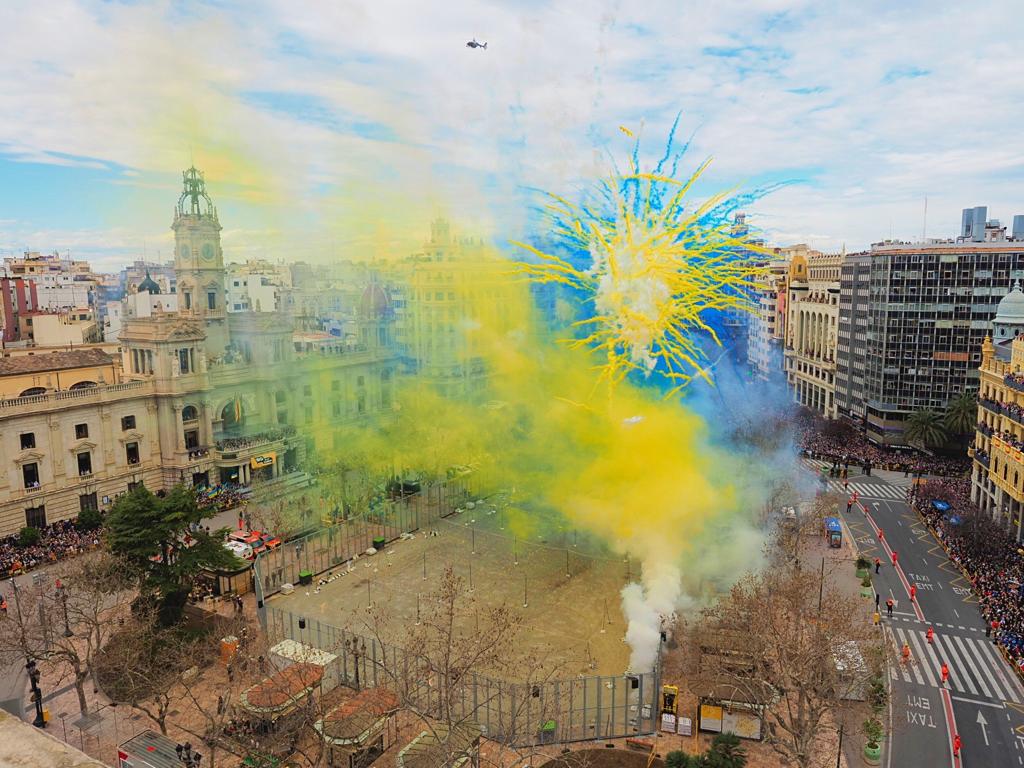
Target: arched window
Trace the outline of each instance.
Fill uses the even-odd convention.
[[[32,396],[41,395],[46,393],[46,389],[43,387],[32,387],[21,392],[19,397],[25,397]]]
[[[182,418],[183,422],[188,422],[197,420],[198,416],[198,412],[195,406],[187,405],[182,409]]]
[[[82,381],[74,384],[69,387],[70,390],[78,390],[92,388],[96,387],[97,383],[93,381]]]

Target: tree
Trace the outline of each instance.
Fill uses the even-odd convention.
[[[823,582],[817,569],[773,568],[761,574],[747,576],[736,584],[728,596],[705,611],[687,634],[694,692],[709,688],[728,691],[730,698],[763,708],[768,743],[781,758],[803,768],[813,766],[815,741],[830,728],[829,722],[841,709],[846,696],[868,684],[874,664],[861,662],[865,658],[873,661],[881,649],[858,600]]]
[[[199,526],[205,514],[197,505],[194,490],[177,485],[162,498],[154,495],[141,485],[116,501],[106,518],[106,536],[111,552],[123,558],[135,571],[139,579],[141,597],[157,606],[160,621],[167,626],[179,620],[188,595],[198,574],[204,569],[237,570],[245,564],[221,544],[228,530],[223,529],[208,533]]]
[[[712,744],[704,758],[704,768],[744,768],[747,762],[747,751],[742,747],[739,737],[731,733],[719,733],[713,739]]]
[[[449,750],[445,764],[464,758],[463,747],[451,741],[449,735],[475,728],[490,719],[488,760],[495,765],[520,764],[537,750],[531,745],[540,724],[553,717],[559,702],[551,701],[543,689],[556,670],[546,659],[541,645],[522,639],[522,616],[507,605],[482,605],[450,566],[445,569],[434,591],[424,597],[422,614],[418,623],[404,622],[397,627],[383,606],[369,613],[367,627],[381,652],[373,655],[378,675],[399,698],[400,708],[416,718],[421,729],[429,731],[441,741],[440,750]],[[514,681],[531,694],[514,698],[501,694],[503,685],[476,686],[477,677]],[[391,643],[391,638],[401,638],[401,648]]]
[[[84,684],[91,676],[95,687],[97,656],[119,621],[127,614],[132,594],[130,580],[126,578],[122,565],[104,552],[81,556],[56,574],[54,582],[16,587],[6,620],[0,621],[0,657],[12,663],[16,660],[31,660],[70,675],[78,697],[80,711],[86,715],[89,710]]]
[[[906,420],[904,429],[905,435],[909,442],[921,444],[926,448],[935,448],[946,442],[948,436],[943,415],[934,410],[924,409],[913,412]]]
[[[966,391],[961,393],[947,403],[944,419],[945,426],[951,434],[960,436],[973,434],[978,420],[978,406],[975,393]]]

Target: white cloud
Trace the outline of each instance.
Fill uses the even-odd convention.
[[[0,53],[0,144],[10,156],[51,163],[110,163],[127,168],[119,185],[167,184],[170,190],[191,149],[208,174],[216,197],[257,211],[232,237],[242,252],[294,251],[297,259],[330,252],[339,241],[358,249],[377,237],[364,219],[389,214],[395,229],[423,227],[423,217],[440,208],[505,238],[521,223],[524,185],[564,192],[606,167],[608,146],[620,158],[626,149],[617,125],[641,126],[654,156],[676,111],[683,111],[682,134],[698,129],[692,160],[715,155],[708,181],[723,186],[781,176],[804,177],[809,184],[785,189],[756,207],[758,221],[777,237],[813,239],[818,247],[859,247],[892,234],[909,237],[921,233],[923,197],[929,195],[930,234],[953,233],[962,207],[983,203],[1001,219],[1024,210],[1019,191],[1024,153],[1024,55],[1020,49],[1021,15],[1015,2],[988,2],[969,14],[952,4],[819,4],[783,2],[583,2],[535,3],[267,2],[181,11],[177,4],[121,5],[56,0],[45,4],[6,4],[0,10],[7,41]],[[249,92],[297,94],[333,112],[339,129],[260,106],[242,97]],[[122,225],[166,234],[166,208]],[[59,212],[39,211],[40,226],[60,229]],[[374,126],[385,127],[394,140],[379,141],[366,133]],[[472,37],[489,42],[486,52],[464,47]]]

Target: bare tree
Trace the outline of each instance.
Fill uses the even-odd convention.
[[[526,758],[538,748],[538,730],[559,704],[547,698],[544,689],[557,670],[533,641],[523,641],[523,617],[507,605],[482,605],[450,566],[445,569],[434,592],[425,596],[418,622],[389,616],[387,605],[369,611],[366,629],[379,650],[374,666],[384,685],[397,695],[402,710],[413,718],[417,728],[430,734],[440,761],[445,764],[461,759],[479,736],[486,719],[490,722],[488,759],[497,765]],[[524,695],[508,696],[512,683]],[[393,640],[401,638],[400,648]]]
[[[9,610],[8,620],[0,622],[0,657],[11,660],[19,657],[40,663],[72,678],[82,715],[90,712],[84,683],[91,678],[96,685],[96,660],[99,651],[128,610],[133,593],[130,580],[121,564],[107,553],[99,552],[78,557],[54,577],[35,584],[16,586],[13,595],[13,610]]]
[[[866,618],[863,604],[820,581],[822,576],[813,569],[775,568],[742,579],[721,602],[705,610],[699,620],[686,630],[693,688],[731,691],[735,699],[763,706],[768,743],[786,762],[805,768],[814,764],[815,742],[825,735],[847,699],[858,697],[866,689],[880,662],[878,639]]]

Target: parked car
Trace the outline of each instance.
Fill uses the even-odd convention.
[[[224,546],[240,558],[248,560],[253,559],[254,553],[252,546],[243,542],[232,540],[224,542]]]

